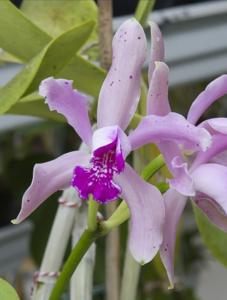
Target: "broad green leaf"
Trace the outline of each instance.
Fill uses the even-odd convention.
[[[145,26],[146,24],[147,19],[155,3],[155,0],[140,0],[137,6],[135,14],[135,18],[140,22],[142,26]]]
[[[66,65],[60,72],[56,74],[56,78],[65,78],[73,80],[73,84],[75,88],[94,97],[98,97],[101,86],[104,80],[106,75],[106,71],[97,66],[81,57],[80,55],[75,55],[72,59],[69,64]],[[37,91],[33,93],[29,94],[22,98],[19,102],[28,102],[32,101],[41,100],[42,98]]]
[[[197,205],[193,205],[193,208],[197,225],[203,240],[206,245],[215,258],[225,266],[227,267],[227,253],[226,249],[227,241],[227,233],[221,230],[211,223],[207,217],[195,206]]]
[[[104,80],[106,75],[106,71],[84,59],[81,56],[77,55],[72,58],[69,64],[68,64],[58,73],[58,77],[70,79],[74,81],[74,84],[75,88],[95,97],[98,97],[101,86]]]
[[[23,61],[26,61],[33,57],[50,41],[51,37],[46,33],[39,28],[23,15],[21,11],[14,6],[9,0],[0,1],[0,48],[2,48],[6,51]]]
[[[15,289],[6,281],[1,278],[0,279],[0,299],[3,300],[19,300],[19,297]]]
[[[31,0],[23,0],[21,7],[21,9],[25,15],[26,15],[39,27],[50,35],[52,36],[56,36],[70,29],[70,28],[90,20],[97,21],[97,8],[95,2],[92,0],[73,0],[69,1],[59,0],[58,1],[54,0],[41,0],[37,1]]]
[[[7,52],[0,48],[0,63],[10,62],[11,63],[17,63],[21,64],[23,62],[20,59]]]
[[[30,94],[29,94],[24,97],[20,99],[19,103],[36,101],[41,100],[43,101],[43,97],[39,95],[38,91],[37,91],[35,92],[34,92]]]
[[[91,21],[84,24],[76,27],[66,32],[50,42],[36,57],[29,62],[21,72],[17,75],[5,86],[0,90],[0,113],[4,113],[24,95],[28,94],[35,91],[38,87],[41,80],[49,76],[53,76],[58,73],[71,60],[75,53],[81,47],[88,37],[92,30],[95,23]]]
[[[39,69],[31,85],[26,93],[34,92],[38,87],[41,80],[49,76],[53,76],[59,73],[65,65],[67,65],[75,54],[87,40],[93,29],[95,24],[92,20],[88,22],[83,24],[75,27],[64,33],[54,40],[55,42],[51,42],[51,51],[47,51],[43,59]]]
[[[85,93],[98,97],[99,91],[106,74],[104,70],[87,61],[78,55],[72,59],[72,65],[66,67],[63,71],[56,75],[57,79],[58,78],[62,77],[74,80],[74,87],[79,90]],[[45,118],[50,120],[59,121],[66,121],[63,117],[54,111],[50,111],[47,106],[44,102],[42,97],[36,92],[32,92],[34,93],[29,94],[22,98],[14,105],[8,110],[8,113],[15,114],[19,114],[30,115]]]
[[[9,114],[24,115],[40,117],[54,121],[62,122],[66,122],[66,120],[61,115],[54,111],[50,111],[48,108],[47,104],[42,100],[34,100],[30,102],[18,102],[10,108],[8,112]]]

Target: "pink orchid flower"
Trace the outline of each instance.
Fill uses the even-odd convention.
[[[105,204],[120,197],[124,198],[128,205],[131,213],[130,248],[135,259],[141,263],[149,262],[155,255],[159,249],[163,239],[164,209],[164,202],[158,188],[142,180],[125,160],[129,153],[135,148],[146,143],[170,140],[175,140],[195,150],[206,149],[210,141],[210,136],[205,128],[196,128],[179,115],[170,113],[167,117],[151,116],[146,118],[145,122],[149,122],[150,133],[143,137],[143,128],[138,127],[129,138],[124,132],[133,116],[136,110],[140,96],[140,72],[146,57],[146,39],[143,29],[136,20],[132,19],[122,24],[113,38],[113,59],[111,67],[101,89],[98,102],[97,117],[97,130],[93,131],[89,120],[86,97],[72,88],[72,81],[61,79],[48,78],[41,82],[39,93],[45,98],[50,110],[55,110],[64,116],[90,150],[90,154],[83,151],[74,151],[63,155],[49,162],[35,165],[32,183],[23,196],[21,210],[15,222],[19,223],[32,213],[39,205],[55,192],[66,188],[72,185],[77,191],[80,197],[86,200],[90,194],[100,203]]]
[[[163,238],[163,242],[160,249],[161,258],[167,272],[171,286],[174,286],[174,252],[177,226],[188,197],[195,203],[212,222],[222,230],[227,231],[227,186],[226,182],[227,176],[227,118],[213,118],[205,121],[199,124],[196,128],[206,128],[212,136],[212,145],[205,151],[192,152],[191,156],[184,153],[178,143],[171,141],[165,141],[158,144],[160,151],[164,156],[168,167],[174,177],[169,181],[170,189],[163,196],[164,198],[166,213]],[[147,113],[159,116],[168,116],[171,110],[168,98],[168,78],[169,70],[167,66],[164,62],[164,48],[161,33],[156,24],[151,24],[151,29],[153,44],[153,55],[160,61],[155,63],[152,61],[150,67],[150,83],[147,101]],[[222,75],[210,83],[206,88],[194,101],[189,110],[187,119],[192,125],[196,124],[201,116],[210,105],[222,96],[227,93],[227,75]]]

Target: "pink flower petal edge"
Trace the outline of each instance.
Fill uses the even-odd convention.
[[[45,101],[48,105],[50,110],[55,110],[59,113],[65,116],[68,122],[75,130],[84,142],[89,146],[91,145],[92,130],[91,127],[88,114],[88,102],[85,96],[72,88],[72,81],[63,79],[56,79],[49,77],[41,82],[39,90],[39,94],[45,98]]]
[[[125,170],[116,178],[116,182],[122,186],[122,195],[130,208],[131,216],[129,243],[130,250],[135,260],[142,264],[144,264],[152,260],[158,251],[162,242],[163,228],[165,213],[163,198],[161,194],[157,188],[141,179],[137,174],[130,166],[126,164]]]
[[[122,24],[115,34],[113,41],[113,54],[112,65],[102,86],[99,97],[97,115],[98,128],[113,125],[117,125],[124,130],[128,125],[136,110],[140,96],[140,77],[141,69],[146,57],[146,50],[147,46],[145,34],[140,24],[134,19],[130,19]]]
[[[22,200],[22,206],[20,211],[17,217],[13,222],[14,224],[18,224],[26,218],[40,205],[50,196],[57,191],[64,189],[70,186],[73,173],[73,169],[75,165],[79,163],[85,165],[89,164],[89,156],[85,153],[78,151],[74,151],[63,155],[51,161],[45,163],[35,164],[33,172],[33,178],[31,184],[24,194]]]

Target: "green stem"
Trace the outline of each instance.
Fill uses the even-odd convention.
[[[143,170],[141,174],[141,176],[144,180],[148,181],[153,175],[165,165],[165,161],[162,155],[160,154],[147,165]]]
[[[56,283],[53,289],[49,300],[59,300],[61,296],[64,291],[66,286],[70,279],[73,273],[78,265],[80,261],[91,245],[95,240],[97,238],[96,233],[89,230],[85,230],[78,242],[70,254],[68,258]]]
[[[103,221],[100,225],[100,229],[102,234],[104,235],[108,233],[111,230],[125,222],[130,216],[130,212],[128,208],[127,203],[124,201],[122,201],[118,207],[112,215],[107,221]]]
[[[140,0],[137,5],[136,11],[135,14],[135,18],[140,22],[143,27],[145,27],[147,19],[155,3],[155,0]]]
[[[141,115],[137,113],[135,113],[129,125],[130,130],[131,128],[134,129],[136,128],[142,119],[142,115]]]
[[[95,201],[94,201],[92,196],[90,194],[89,198],[88,207],[88,221],[87,219],[88,230],[89,230],[94,232],[97,228],[97,213],[99,204]]]

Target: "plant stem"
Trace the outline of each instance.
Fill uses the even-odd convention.
[[[99,35],[100,47],[101,65],[104,69],[108,70],[111,64],[112,54],[112,0],[98,0],[99,16]]]
[[[94,201],[92,196],[89,197],[88,208],[88,220],[87,222],[88,230],[93,231],[95,231],[97,227],[97,213],[99,205],[96,201]]]
[[[109,300],[119,300],[119,296],[120,276],[120,243],[119,228],[115,226],[114,230],[111,230],[106,239],[106,249],[105,258],[106,266],[105,270],[106,288],[106,299]],[[110,216],[116,209],[116,202],[111,203],[107,208],[107,215]]]
[[[135,14],[135,18],[140,22],[143,27],[145,27],[147,19],[155,3],[155,0],[140,0],[137,5],[136,11]]]
[[[96,238],[96,233],[87,229],[84,232],[80,238],[77,244],[72,251],[68,258],[58,279],[49,299],[50,300],[59,300],[61,295],[63,292],[67,283],[68,283],[72,275],[79,263],[82,258]]]
[[[141,265],[137,262],[134,260],[128,247],[127,246],[125,257],[125,261],[123,273],[122,284],[121,289],[120,300],[130,299],[131,300],[135,299],[137,291],[138,284],[140,271],[141,269]]]
[[[92,300],[93,284],[93,276],[95,260],[95,243],[93,243],[84,256],[81,260],[72,277],[70,283],[70,300],[76,300],[80,299],[87,300]],[[85,203],[77,210],[76,210],[74,227],[72,235],[72,242],[73,248],[77,244],[83,232],[87,225],[87,220],[86,220],[88,212],[88,208]]]
[[[100,224],[100,227],[102,234],[105,234],[112,230],[114,228],[115,228],[126,221],[130,216],[130,211],[129,211],[127,203],[124,201],[122,201],[118,207],[111,216],[108,220],[104,221]]]
[[[141,176],[144,180],[148,181],[154,174],[164,166],[165,166],[165,162],[164,157],[160,154],[147,165],[146,165],[141,174]]]

